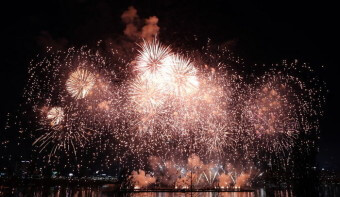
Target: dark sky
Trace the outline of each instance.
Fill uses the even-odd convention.
[[[320,152],[318,158],[321,167],[334,168],[340,166],[340,149],[338,125],[337,121],[339,109],[338,83],[339,79],[338,60],[339,33],[337,29],[339,24],[336,4],[325,1],[314,2],[279,1],[255,2],[234,1],[230,2],[220,0],[194,1],[175,0],[167,1],[137,1],[98,0],[94,1],[86,0],[51,0],[47,1],[13,1],[9,4],[3,4],[1,30],[2,34],[1,71],[0,81],[3,87],[1,114],[1,123],[5,122],[5,114],[14,111],[19,103],[27,76],[27,68],[31,59],[42,51],[44,43],[58,47],[79,46],[86,44],[92,44],[99,40],[122,36],[124,25],[121,21],[120,16],[122,12],[132,5],[137,9],[140,19],[155,15],[159,18],[160,36],[172,35],[175,40],[184,39],[195,34],[204,38],[211,38],[213,42],[222,43],[231,40],[237,40],[235,50],[243,57],[254,63],[274,63],[279,62],[283,59],[298,59],[309,63],[316,68],[325,65],[325,69],[320,71],[320,78],[326,81],[329,92],[325,109],[325,115],[322,120],[321,131]]]

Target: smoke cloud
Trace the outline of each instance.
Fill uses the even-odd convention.
[[[137,13],[137,9],[136,9],[132,6],[130,6],[121,16],[122,21],[126,24],[126,26],[124,30],[124,34],[131,39],[135,39],[142,38],[146,40],[151,40],[159,33],[160,27],[159,28],[158,23],[159,19],[156,16],[152,16],[147,19],[144,20],[144,23],[141,24],[140,19]]]
[[[218,177],[218,181],[219,181],[218,183],[219,187],[223,188],[228,187],[230,187],[228,186],[232,183],[232,179],[230,175],[223,173]]]
[[[187,159],[187,163],[183,164],[180,162],[176,162],[173,158],[173,160],[164,161],[159,157],[153,156],[149,157],[149,165],[154,173],[154,177],[157,177],[157,183],[163,186],[167,186],[174,187],[177,189],[190,189],[191,187],[196,188],[213,187],[217,186],[221,188],[233,187],[238,188],[245,186],[248,182],[251,176],[252,172],[246,173],[244,168],[240,169],[235,168],[232,164],[228,163],[223,170],[221,166],[215,163],[210,163],[206,164],[201,160],[199,156],[193,154]],[[141,183],[136,181],[137,180],[143,180],[146,175],[140,173],[139,175],[134,172],[135,180],[137,186],[140,188]]]
[[[193,154],[188,158],[188,167],[194,169],[200,168],[204,167],[204,164],[203,163],[197,155]]]
[[[188,172],[185,177],[178,178],[176,181],[175,186],[176,189],[187,189],[193,184],[196,182],[197,182],[198,177],[199,176],[195,173]]]
[[[135,189],[146,188],[147,186],[156,182],[156,178],[155,178],[150,175],[145,173],[145,171],[141,170],[137,171],[133,171],[129,178],[131,179],[132,184],[133,184]]]
[[[237,177],[235,185],[235,187],[241,187],[245,185],[250,177],[250,174],[246,173],[241,173],[241,175]]]
[[[158,18],[155,16],[153,16],[148,19],[146,19],[146,24],[142,29],[141,37],[147,40],[152,40],[158,33],[160,28],[159,27],[157,24],[158,22]]]
[[[129,10],[124,11],[122,15],[121,16],[122,19],[124,23],[128,24],[131,23],[135,22],[136,19],[138,19],[137,10],[132,6],[131,6],[127,9]]]
[[[158,157],[153,156],[149,157],[149,164],[155,175],[160,184],[168,186],[174,185],[177,179],[180,175],[180,173],[176,167],[174,166],[176,166],[174,161],[170,161],[162,162],[162,160]]]
[[[132,6],[131,6],[127,9],[129,10],[124,11],[122,15],[121,16],[122,21],[126,24],[125,31],[124,29],[124,34],[130,38],[135,38],[139,37],[139,33],[136,25],[138,22],[139,18],[137,14],[137,10]]]

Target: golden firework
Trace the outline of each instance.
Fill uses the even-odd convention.
[[[94,74],[93,74],[87,70],[79,68],[77,70],[72,73],[66,83],[66,87],[67,91],[71,94],[71,96],[77,99],[81,99],[86,97],[89,93],[90,91],[93,87],[95,83],[96,78],[95,78]]]

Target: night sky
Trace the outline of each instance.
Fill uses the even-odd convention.
[[[130,6],[135,6],[141,19],[156,15],[159,19],[160,38],[169,36],[169,39],[179,42],[195,35],[204,39],[210,38],[213,43],[220,44],[232,41],[232,49],[239,55],[254,64],[265,64],[278,63],[283,59],[292,60],[296,59],[308,63],[319,72],[320,78],[326,82],[328,91],[324,117],[321,122],[321,129],[320,152],[318,156],[319,167],[339,170],[340,162],[340,145],[339,141],[340,133],[338,129],[339,96],[338,47],[338,11],[336,5],[325,1],[314,3],[312,1],[296,3],[295,1],[271,1],[259,3],[255,2],[249,3],[237,1],[228,2],[220,0],[196,1],[173,0],[169,1],[112,1],[98,0],[94,1],[86,0],[52,0],[48,1],[14,1],[1,7],[9,13],[2,12],[2,30],[1,75],[2,92],[1,113],[1,129],[4,125],[6,114],[16,111],[20,102],[25,82],[27,78],[27,70],[30,60],[43,51],[46,46],[51,46],[62,49],[72,46],[93,45],[99,40],[116,39],[123,36],[124,25],[119,16]],[[320,69],[323,64],[325,68]]]

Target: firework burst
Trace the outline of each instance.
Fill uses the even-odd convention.
[[[133,102],[136,106],[137,111],[144,113],[153,113],[164,103],[164,99],[159,87],[159,84],[157,84],[151,80],[144,77],[139,77],[132,83],[131,90],[131,98]]]
[[[177,97],[183,97],[192,95],[198,91],[199,89],[199,81],[197,75],[196,76],[197,71],[190,59],[185,58],[178,55],[174,55],[169,59],[171,59],[169,64],[163,67],[161,72],[164,78],[165,78],[166,84],[167,85],[163,86],[167,88],[163,91],[165,92],[173,94]]]
[[[136,69],[139,73],[146,74],[154,74],[161,68],[165,65],[169,63],[171,51],[169,47],[166,47],[160,44],[161,43],[157,40],[155,39],[150,42],[144,40],[142,44],[140,46],[139,54],[136,59]]]
[[[290,150],[293,142],[301,129],[298,122],[300,114],[300,110],[298,104],[304,102],[297,94],[297,90],[292,88],[293,85],[301,82],[298,79],[287,76],[276,75],[272,74],[264,76],[259,83],[258,89],[256,87],[250,95],[250,100],[246,102],[245,112],[246,120],[250,121],[251,127],[253,130],[251,134],[256,142],[255,145],[259,146],[261,150],[265,149],[271,152],[280,154]]]
[[[96,78],[95,77],[92,73],[84,69],[78,68],[77,70],[71,73],[69,78],[66,82],[66,87],[67,91],[71,94],[71,96],[77,99],[81,99],[86,97],[89,94],[95,83]]]
[[[46,118],[50,121],[50,125],[52,126],[56,126],[60,125],[64,118],[64,110],[60,107],[54,107],[48,111]]]
[[[38,152],[48,151],[50,159],[56,155],[61,156],[64,150],[65,154],[73,153],[78,157],[84,157],[87,161],[89,154],[93,159],[88,163],[102,162],[101,165],[110,166],[118,164],[124,167],[138,169],[146,166],[146,158],[153,156],[160,157],[165,161],[171,158],[183,161],[193,153],[207,161],[229,162],[235,165],[242,165],[256,160],[260,161],[258,165],[269,162],[271,158],[263,155],[275,155],[283,159],[290,155],[296,139],[302,134],[307,134],[318,129],[318,118],[322,103],[321,89],[317,90],[314,82],[306,82],[295,75],[300,68],[294,62],[290,71],[284,65],[265,72],[255,72],[257,66],[245,68],[240,58],[236,58],[225,48],[207,46],[201,51],[174,53],[169,46],[164,46],[156,39],[150,42],[145,41],[141,44],[137,54],[124,54],[113,49],[108,54],[90,50],[85,47],[78,50],[74,48],[49,54],[40,61],[32,63],[29,72],[29,79],[24,95],[28,108],[27,113],[35,120],[29,122],[28,130],[34,131],[31,135],[36,138],[33,144],[38,148]],[[213,166],[195,174],[198,183],[204,180],[210,184],[217,180],[218,174],[225,173]],[[223,184],[227,185],[232,181],[236,185],[236,178],[229,173],[222,176]],[[180,169],[180,164],[172,164],[171,171]],[[182,174],[182,181],[188,181],[185,170]],[[85,165],[85,160],[79,160],[81,165]],[[248,69],[252,70],[251,74],[243,71]],[[171,181],[177,181],[172,176]]]

